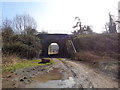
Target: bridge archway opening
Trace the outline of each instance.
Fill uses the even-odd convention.
[[[37,35],[41,40],[42,48],[41,52],[40,57],[49,57],[53,58],[56,57],[68,57],[68,53],[67,48],[66,41],[69,40],[69,35],[65,34],[39,34]],[[49,52],[49,45],[53,44],[51,43],[58,43],[56,44],[60,47],[59,48],[57,55],[56,54],[54,55],[49,55],[48,50]]]
[[[59,53],[59,47],[58,43],[50,43],[50,45],[48,47],[48,55],[58,55]]]

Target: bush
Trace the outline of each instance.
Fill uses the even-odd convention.
[[[2,47],[3,54],[14,54],[18,55],[22,58],[26,58],[30,59],[34,58],[38,58],[41,52],[41,44],[40,40],[37,36],[33,35],[18,34],[18,35],[13,34],[13,35],[8,36],[8,38],[4,39],[6,36],[3,36],[4,41],[3,42],[3,49]]]
[[[39,53],[36,49],[25,44],[19,43],[15,43],[13,44],[4,44],[3,47],[3,53],[6,54],[15,54],[21,57],[22,58],[26,58],[31,59],[35,57],[38,57],[39,55]]]
[[[102,55],[114,56],[115,54],[115,57],[117,53],[118,55],[118,38],[117,34],[91,34],[87,35],[77,35],[72,37],[72,40],[74,44],[76,49],[77,49],[78,52],[87,51],[91,52],[92,51],[99,55],[100,55],[104,56]]]

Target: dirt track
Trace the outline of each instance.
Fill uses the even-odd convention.
[[[64,61],[66,64],[72,71],[73,72],[76,74],[75,79],[77,84],[82,84],[80,85],[84,88],[115,88],[116,87],[117,88],[118,87],[118,83],[114,81],[110,78],[100,73],[95,72],[94,70],[89,68],[87,65],[80,63],[76,62],[78,63],[69,60],[69,61],[64,59]]]
[[[6,75],[4,75],[3,80],[3,88],[38,88],[118,88],[118,83],[110,78],[100,73],[95,72],[94,70],[89,68],[87,65],[80,63],[79,63],[75,61],[68,60],[64,58],[52,58],[52,59],[55,63],[52,65],[45,66],[39,67],[41,66],[31,67],[23,69],[15,70],[17,71],[9,73]]]

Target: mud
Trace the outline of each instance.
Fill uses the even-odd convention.
[[[58,68],[54,68],[53,70],[49,71],[49,73],[44,74],[40,75],[36,75],[38,76],[32,78],[32,80],[45,83],[46,82],[52,80],[58,80],[62,79],[62,74],[60,73]]]
[[[32,87],[39,88],[71,88],[75,85],[75,81],[74,81],[73,77],[69,77],[68,79],[62,80],[50,80],[46,82],[40,82],[42,81],[38,82],[39,80],[35,82],[34,80],[34,83],[32,83],[28,85],[26,85],[26,88],[34,88]]]
[[[6,73],[3,73],[2,82],[3,83],[2,87],[5,88],[118,88],[118,82],[117,82],[113,80],[107,76],[104,75],[99,72],[99,73],[94,71],[94,70],[90,68],[86,65],[73,61],[63,58],[53,58],[54,64],[46,66],[36,66],[27,68],[19,69],[18,70]]]

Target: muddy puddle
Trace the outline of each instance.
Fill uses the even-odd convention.
[[[75,84],[75,82],[73,78],[72,77],[68,77],[67,79],[62,80],[62,73],[59,72],[59,69],[55,68],[55,69],[48,71],[50,72],[39,76],[37,76],[32,78],[33,82],[31,84],[27,85],[26,84],[26,88],[72,88]]]
[[[32,78],[34,81],[42,82],[46,82],[50,80],[58,80],[62,79],[62,74],[60,73],[58,68],[54,68],[54,69],[49,71],[48,73],[37,76]]]

